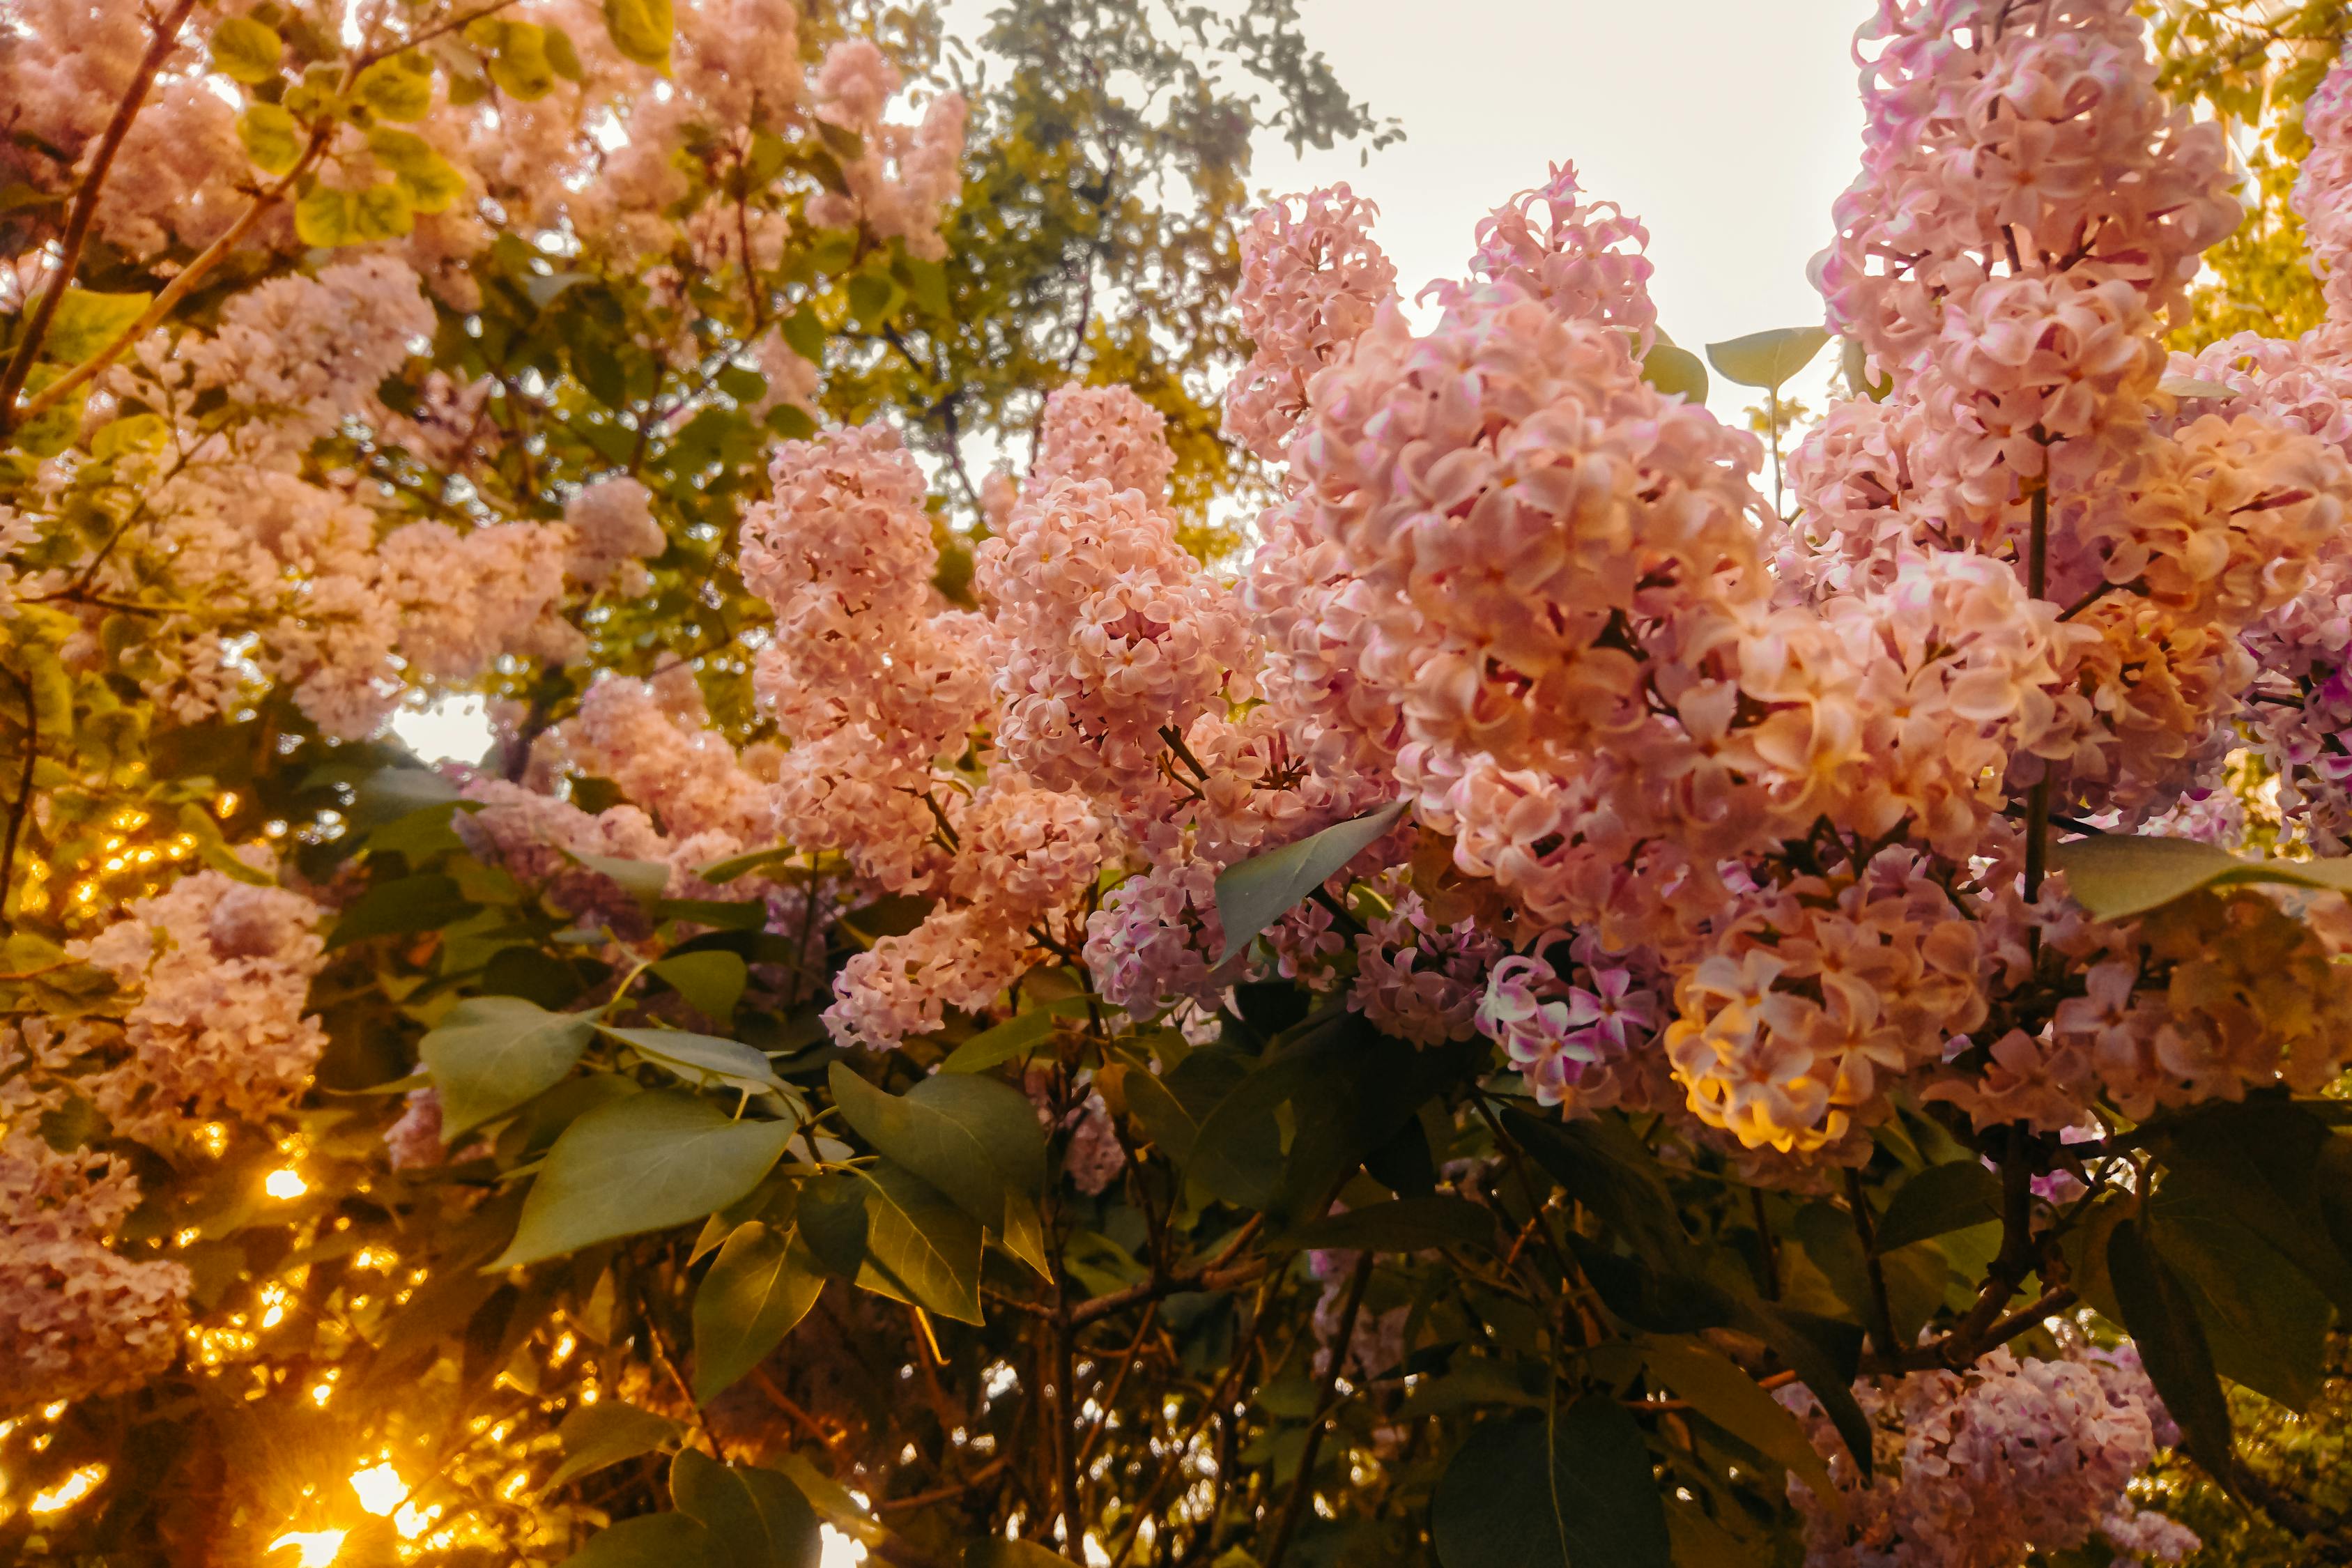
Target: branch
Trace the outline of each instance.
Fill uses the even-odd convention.
[[[1878,1340],[1882,1353],[1892,1358],[1901,1353],[1893,1322],[1890,1298],[1882,1263],[1874,1241],[1874,1227],[1859,1172],[1850,1167],[1844,1173],[1846,1192],[1854,1225],[1863,1250],[1872,1295],[1874,1336]]]
[[[1265,1563],[1266,1568],[1278,1568],[1288,1548],[1312,1486],[1313,1475],[1322,1438],[1339,1405],[1333,1394],[1350,1346],[1352,1335],[1373,1267],[1374,1254],[1367,1248],[1358,1258],[1329,1345],[1329,1358],[1318,1388],[1315,1417],[1307,1433],[1293,1485],[1286,1500]]]
[[[10,416],[56,312],[77,271],[103,185],[116,155],[163,62],[174,47],[179,28],[194,7],[194,0],[176,0],[173,8],[155,26],[154,35],[97,147],[68,217],[51,283],[26,318],[20,341],[0,377],[0,437],[15,427]]]
[[[0,673],[16,685],[22,696],[25,716],[24,758],[16,792],[9,809],[4,844],[0,844],[0,930],[14,930],[13,900],[14,870],[24,825],[28,816],[39,743],[39,729],[37,701],[29,681],[0,665]]]

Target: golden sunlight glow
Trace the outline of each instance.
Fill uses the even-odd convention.
[[[216,814],[221,819],[226,820],[234,815],[239,804],[240,797],[235,790],[222,792],[215,804]]]
[[[62,1415],[67,1408],[67,1401],[58,1400],[43,1406],[41,1413],[44,1419],[53,1421]]]
[[[408,1487],[388,1460],[369,1468],[355,1472],[349,1479],[362,1509],[370,1514],[381,1516],[392,1513],[406,1497]]]
[[[386,1270],[397,1261],[397,1255],[388,1248],[367,1244],[352,1255],[352,1268],[362,1269]]]
[[[226,1124],[218,1121],[204,1123],[196,1131],[194,1142],[205,1153],[216,1158],[226,1152],[230,1131]]]
[[[270,1197],[283,1201],[298,1198],[308,1191],[308,1184],[297,1171],[290,1167],[282,1167],[269,1173],[264,1182],[264,1189]]]
[[[324,1530],[309,1532],[288,1531],[269,1543],[268,1550],[272,1554],[291,1546],[299,1552],[299,1568],[326,1568],[334,1562],[348,1532],[342,1530]]]
[[[102,1464],[91,1464],[76,1470],[55,1487],[36,1495],[29,1506],[29,1512],[37,1515],[54,1513],[68,1509],[95,1489],[105,1479],[109,1468]]]

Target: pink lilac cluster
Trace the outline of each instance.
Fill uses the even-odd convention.
[[[1023,1085],[1048,1134],[1062,1133],[1061,1171],[1083,1194],[1096,1197],[1109,1188],[1126,1166],[1126,1154],[1114,1121],[1098,1090],[1086,1085],[1057,1119],[1055,1110],[1055,1100],[1072,1099],[1062,1092],[1063,1069],[1040,1062],[1027,1068]]]
[[[1057,478],[1025,489],[1002,532],[977,547],[974,586],[994,613],[996,743],[1006,757],[1046,785],[1119,799],[1157,793],[1171,763],[1166,732],[1184,733],[1198,718],[1251,696],[1249,638],[1239,604],[1179,546],[1164,499],[1097,478]],[[1099,405],[1090,398],[1051,405],[1048,414],[1090,423]],[[1074,451],[1086,437],[1059,436],[1050,421],[1040,450]]]
[[[2329,323],[2320,331],[2336,357],[2346,346],[2346,332],[2352,328],[2352,203],[2346,199],[2352,187],[2352,73],[2339,56],[2304,106],[2303,128],[2312,143],[2302,163],[2293,194],[2292,205],[2304,222],[2312,268],[2321,280]]]
[[[1648,241],[1647,229],[1612,203],[1584,203],[1572,164],[1554,165],[1546,184],[1519,195],[1480,223],[1470,269],[1474,276],[1515,287],[1566,318],[1604,323],[1626,333],[1637,356],[1645,355],[1655,342],[1655,310],[1647,289],[1654,268],[1643,254]]]
[[[1354,940],[1358,973],[1349,994],[1349,1005],[1385,1034],[1423,1047],[1466,1040],[1474,1036],[1486,975],[1504,948],[1498,938],[1480,930],[1475,918],[1443,926],[1432,918],[1422,896],[1384,879],[1394,901],[1390,913],[1371,919]]]
[[[1358,1381],[1380,1377],[1402,1364],[1406,1353],[1405,1331],[1413,1311],[1410,1301],[1379,1309],[1371,1305],[1369,1285],[1347,1344],[1340,1374]],[[1352,1274],[1362,1254],[1343,1249],[1312,1249],[1307,1254],[1310,1276],[1323,1285],[1309,1323],[1318,1345],[1309,1369],[1318,1377],[1328,1371]]]
[[[857,138],[859,151],[839,163],[845,192],[825,190],[810,198],[807,210],[810,222],[830,227],[861,226],[879,239],[901,238],[913,256],[936,260],[947,252],[939,230],[944,213],[961,192],[961,162],[968,110],[961,94],[948,91],[934,98],[919,125],[909,126],[885,120],[885,110],[903,81],[899,71],[870,39],[851,37],[831,46],[814,82],[816,118]]]
[[[1984,921],[1954,904],[1915,851],[1882,850],[1858,878],[1841,886],[1805,876],[1743,896],[1704,956],[1675,977],[1676,1016],[1665,1027],[1662,1044],[1696,1115],[1749,1147],[1803,1152],[1862,1142],[1861,1133],[1889,1113],[1888,1087],[1945,1059],[1947,1041],[1977,1028],[1989,1014],[1984,986],[1990,962]]]
[[[1243,280],[1232,298],[1239,326],[1254,345],[1251,358],[1228,386],[1224,397],[1223,430],[1264,459],[1278,461],[1307,407],[1307,384],[1369,326],[1377,307],[1396,295],[1396,268],[1370,237],[1370,226],[1378,208],[1342,184],[1282,199],[1254,215],[1240,237]]]
[[[650,494],[640,481],[625,475],[600,479],[582,487],[565,504],[564,520],[571,531],[569,557],[564,569],[568,575],[591,589],[614,581],[623,595],[643,592],[648,581],[641,563],[664,551],[667,538],[652,513]]]
[[[1805,1520],[1807,1568],[2016,1568],[2036,1552],[2063,1551],[2100,1540],[2126,1561],[2179,1562],[2200,1544],[2194,1533],[2165,1517],[2137,1510],[2126,1493],[2129,1482],[2175,1434],[2151,1384],[2132,1352],[2108,1353],[2084,1346],[2070,1333],[2070,1353],[2059,1360],[2023,1360],[2001,1346],[1967,1372],[1923,1371],[1886,1384],[1865,1379],[1853,1387],[1873,1430],[1874,1479],[1864,1482],[1817,1401],[1799,1387],[1779,1396],[1803,1416],[1830,1468],[1834,1489],[1821,1496],[1792,1475],[1789,1492]]]
[[[647,926],[636,898],[611,876],[584,862],[589,858],[648,861],[665,860],[666,839],[645,812],[635,805],[618,805],[593,815],[563,799],[500,778],[475,777],[463,782],[460,792],[468,807],[453,815],[452,826],[471,853],[487,864],[498,867],[587,928],[605,927],[625,937],[645,934]]]
[[[782,446],[771,465],[772,499],[746,510],[740,564],[745,584],[776,611],[775,634],[755,665],[754,688],[792,744],[781,763],[776,795],[779,830],[793,845],[843,848],[861,872],[891,891],[923,888],[946,862],[937,822],[953,793],[935,779],[934,762],[960,753],[988,705],[989,627],[968,612],[935,611],[930,585],[938,563],[922,473],[893,431],[864,426]]]
[[[1982,1072],[1944,1079],[1925,1092],[1968,1110],[1979,1127],[2018,1121],[2047,1132],[2079,1123],[2084,1107],[2104,1099],[2135,1120],[2212,1099],[2239,1100],[2250,1089],[2284,1083],[2300,1093],[2315,1093],[2339,1075],[2347,1059],[2346,1028],[2352,1026],[2352,970],[2343,965],[2337,932],[2301,921],[2259,892],[2238,890],[2176,900],[2126,925],[2105,925],[2070,912],[2043,922],[2043,942],[2066,957],[2081,977],[2082,994],[2061,1001],[2047,1028],[2033,1036],[2014,1028],[1991,1043]],[[2023,969],[2021,946],[2003,955],[2012,976]]]
[[[73,957],[109,973],[133,999],[121,1022],[124,1061],[90,1080],[86,1089],[121,1133],[168,1146],[196,1123],[219,1114],[257,1121],[286,1108],[305,1088],[327,1039],[317,1017],[304,1013],[311,980],[324,963],[320,907],[296,891],[240,880],[209,868],[184,878],[163,891],[131,902],[123,918],[68,950]]]
[[[628,800],[649,813],[679,848],[666,857],[680,866],[705,864],[773,842],[773,775],[782,758],[772,746],[749,746],[740,753],[713,727],[692,667],[674,662],[648,680],[610,676],[589,688],[573,717],[562,725],[562,745],[574,768],[613,781]]]
[[[1074,909],[1092,889],[1108,850],[1106,826],[1085,796],[1041,788],[1013,769],[1004,769],[967,803],[950,791],[955,836],[941,902],[913,931],[880,937],[868,951],[853,955],[834,979],[835,1003],[824,1016],[833,1036],[843,1043],[887,1049],[908,1036],[940,1029],[949,1007],[981,1013],[1041,957],[1041,941],[1061,944],[1079,930]]]
[[[1116,491],[1137,491],[1156,502],[1164,500],[1175,457],[1166,442],[1166,417],[1124,385],[1088,386],[1071,383],[1049,394],[1041,421],[1037,453],[1030,473],[1030,483],[1042,486],[1057,479],[1101,480]]]
[[[175,1357],[192,1280],[186,1268],[171,1261],[133,1259],[110,1249],[109,1240],[140,1201],[140,1188],[124,1159],[83,1149],[61,1154],[25,1129],[0,1134],[0,1416],[16,1416],[50,1402],[132,1388],[163,1372]]]
[[[1506,956],[1493,965],[1475,1016],[1478,1031],[1500,1045],[1541,1104],[1559,1107],[1568,1117],[1590,1115],[1631,1099],[1647,1100],[1637,1058],[1653,1047],[1664,1016],[1656,975],[1647,973],[1638,955],[1601,953],[1591,935],[1548,934],[1531,944],[1531,952]]]
[[[382,417],[377,390],[436,330],[436,314],[418,289],[416,274],[398,258],[378,254],[323,268],[315,277],[296,273],[270,279],[230,298],[212,335],[184,349],[198,390],[219,388],[230,400],[271,416],[251,428],[303,447],[352,417]]]

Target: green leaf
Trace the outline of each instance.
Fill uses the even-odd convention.
[[[1646,1365],[1658,1380],[1709,1419],[1769,1459],[1793,1472],[1821,1497],[1827,1497],[1833,1488],[1825,1460],[1813,1447],[1798,1418],[1730,1359],[1694,1340],[1645,1337],[1640,1342]]]
[[[433,76],[430,65],[405,54],[379,60],[361,71],[353,86],[358,98],[382,118],[397,121],[421,121],[431,110]]]
[[[1034,1109],[1024,1095],[996,1080],[966,1075],[931,1077],[902,1097],[893,1097],[859,1078],[845,1062],[835,1061],[828,1076],[836,1105],[850,1126],[882,1153],[950,1198],[974,1220],[997,1231],[1024,1261],[1049,1276],[1040,1238],[1027,1217],[1045,1184],[1045,1142]]]
[[[1969,1160],[1932,1166],[1913,1176],[1897,1190],[1874,1230],[1874,1242],[1880,1253],[1892,1252],[1906,1245],[2000,1218],[2001,1195],[1999,1178],[1978,1161]]]
[[[766,848],[751,851],[711,863],[699,868],[695,874],[702,880],[715,886],[722,886],[751,871],[779,861],[792,858],[798,852],[789,846],[775,846]]]
[[[1675,1208],[1654,1156],[1621,1124],[1611,1121],[1564,1121],[1509,1108],[1501,1117],[1506,1131],[1574,1198],[1588,1206],[1605,1226],[1653,1260],[1670,1261],[1689,1250]]]
[[[298,237],[308,246],[331,248],[351,242],[353,237],[353,220],[349,201],[343,191],[320,185],[296,201],[295,221]]]
[[[419,1043],[419,1055],[440,1094],[444,1139],[452,1139],[537,1097],[570,1074],[594,1034],[593,1021],[584,1015],[554,1013],[517,996],[478,996],[461,1001]]]
[[[2053,845],[2050,852],[2053,866],[2065,874],[2070,896],[2097,919],[2110,921],[2138,914],[2207,888],[2258,883],[2277,883],[2352,892],[2352,858],[2299,861],[2243,859],[2215,845],[2184,839],[2119,835],[2093,837]]]
[[[1892,393],[1894,384],[1892,376],[1883,374],[1874,382],[1868,374],[1868,353],[1858,339],[1846,338],[1841,350],[1842,370],[1851,395],[1882,404]]]
[[[677,1510],[699,1521],[709,1531],[714,1559],[733,1568],[818,1568],[822,1544],[816,1514],[788,1477],[772,1469],[724,1464],[693,1448],[682,1448],[673,1461],[669,1485]]]
[[[786,1233],[755,1219],[738,1226],[728,1237],[697,1290],[692,1310],[695,1350],[694,1391],[698,1402],[707,1403],[767,1357],[813,1306],[824,1283],[821,1265],[796,1232]]]
[[[445,875],[430,874],[401,878],[374,885],[342,913],[328,940],[329,949],[379,936],[409,934],[440,929],[474,913],[479,907],[463,897],[455,879]]]
[[[868,1189],[864,1262],[856,1279],[859,1287],[922,1307],[940,1316],[976,1325],[982,1321],[978,1291],[982,1239],[980,1225],[944,1194],[903,1168],[886,1160],[856,1172]]]
[[[2231,385],[2170,372],[2159,379],[2158,392],[2177,398],[2227,400],[2239,396],[2239,390]]]
[[[374,241],[404,237],[414,229],[414,218],[407,195],[396,182],[381,182],[351,194],[351,208],[354,237],[361,241]]]
[[[702,1218],[750,1193],[779,1159],[794,1130],[788,1121],[735,1121],[707,1100],[676,1091],[658,1090],[636,1094],[592,1109],[571,1124],[555,1142],[528,1194],[516,1236],[492,1269],[513,1268],[617,1237],[681,1226]]]
[[[2177,1276],[2149,1247],[2138,1220],[2126,1219],[2116,1224],[2109,1236],[2106,1255],[2108,1279],[2148,1376],[2184,1437],[2183,1446],[2211,1476],[2227,1486],[2233,1472],[2234,1457],[2230,1411],[2213,1366],[2210,1350],[2189,1295]]]
[[[151,295],[142,292],[102,293],[68,287],[54,314],[41,350],[46,356],[65,363],[78,363],[98,353],[138,321],[152,300]]]
[[[1872,1477],[1874,1467],[1872,1430],[1852,1391],[1854,1355],[1836,1353],[1838,1345],[1850,1343],[1858,1353],[1861,1331],[1771,1303],[1750,1301],[1742,1304],[1738,1325],[1756,1334],[1791,1369],[1823,1408],[1846,1446],[1849,1457],[1865,1480]]]
[[[680,1512],[664,1512],[625,1518],[592,1537],[581,1551],[565,1559],[559,1568],[720,1568],[709,1531],[698,1521]]]
[[[1432,1504],[1431,1529],[1442,1568],[1669,1568],[1672,1559],[1665,1519],[1642,1431],[1632,1415],[1607,1396],[1592,1394],[1550,1416],[1491,1419],[1478,1425],[1447,1468]]]
[[[1704,405],[1708,391],[1708,380],[1705,365],[1698,356],[1678,346],[1661,341],[1642,360],[1642,377],[1664,394],[1682,395],[1690,405]]]
[[[552,91],[557,77],[546,49],[546,32],[539,26],[527,22],[502,20],[496,47],[487,68],[492,83],[515,99],[530,102]]]
[[[1246,947],[1255,937],[1309,895],[1387,832],[1403,815],[1407,803],[1401,800],[1236,865],[1216,878],[1214,897],[1224,933],[1224,948],[1216,963],[1220,967]]]
[[[612,879],[626,893],[642,903],[649,903],[661,898],[667,889],[670,868],[663,863],[598,855],[571,854],[568,858]]]
[[[1408,1253],[1460,1245],[1491,1247],[1495,1239],[1495,1212],[1486,1206],[1446,1194],[1395,1200],[1327,1215],[1303,1227],[1290,1239],[1301,1247]]]
[[[1055,1018],[1085,1016],[1088,1012],[1087,999],[1080,995],[1051,999],[965,1040],[943,1061],[939,1071],[949,1074],[970,1074],[984,1072],[1024,1054],[1042,1043],[1050,1035]]]
[[[613,45],[625,58],[667,73],[669,68],[674,27],[672,0],[604,0],[604,11],[607,31]]]
[[[677,1440],[680,1427],[668,1417],[609,1398],[576,1408],[559,1425],[558,1433],[566,1458],[546,1483],[546,1489],[552,1490],[573,1479],[615,1463],[662,1448]]]
[[[211,61],[215,69],[236,80],[255,85],[278,76],[285,42],[274,29],[248,16],[233,16],[224,19],[214,31],[210,47]]]
[[[542,24],[544,35],[544,52],[551,67],[559,77],[575,83],[585,82],[585,69],[572,40],[565,30],[551,23]]]
[[[2193,1193],[2208,1195],[2289,1259],[2335,1302],[2339,1311],[2352,1318],[2352,1264],[2330,1231],[2322,1200],[2339,1190],[2327,1169],[2327,1156],[2336,1139],[2306,1108],[2254,1097],[2243,1102],[2211,1102],[2168,1125],[2156,1148],[2168,1172],[2162,1190],[2179,1197]]]
[[[690,1005],[710,1018],[723,1022],[732,1015],[748,981],[748,969],[742,958],[730,952],[707,950],[671,955],[652,964],[652,972],[676,989]]]
[[[32,709],[43,743],[60,746],[69,742],[75,731],[74,682],[55,648],[40,644],[26,644],[18,651],[25,668],[25,680],[32,700]],[[198,807],[199,814],[212,819]]]
[[[1829,333],[1818,325],[1761,331],[1706,347],[1708,359],[1717,372],[1738,384],[1775,390],[1812,361],[1828,341]]]
[[[2205,1332],[2216,1372],[2296,1411],[2306,1410],[2321,1387],[2329,1307],[2327,1297],[2273,1247],[2223,1190],[2203,1186],[2168,1172],[2145,1206],[2145,1238],[2180,1282]]]
[[[626,1045],[639,1056],[689,1082],[704,1086],[720,1086],[749,1092],[790,1092],[774,1075],[765,1055],[756,1048],[733,1040],[681,1030],[612,1026],[600,1024],[594,1026],[607,1037]]]

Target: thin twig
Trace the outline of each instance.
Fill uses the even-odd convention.
[[[156,26],[151,42],[95,150],[68,217],[50,284],[26,318],[16,348],[0,376],[0,437],[16,427],[11,413],[56,313],[77,272],[100,194],[117,153],[163,63],[176,45],[178,31],[194,7],[194,0],[179,0]]]
[[[1329,1359],[1318,1391],[1315,1417],[1306,1435],[1292,1488],[1286,1497],[1264,1563],[1265,1568],[1278,1568],[1292,1540],[1312,1486],[1314,1471],[1323,1436],[1339,1406],[1333,1393],[1349,1350],[1353,1331],[1370,1277],[1375,1255],[1369,1249],[1359,1255],[1329,1344]]]

